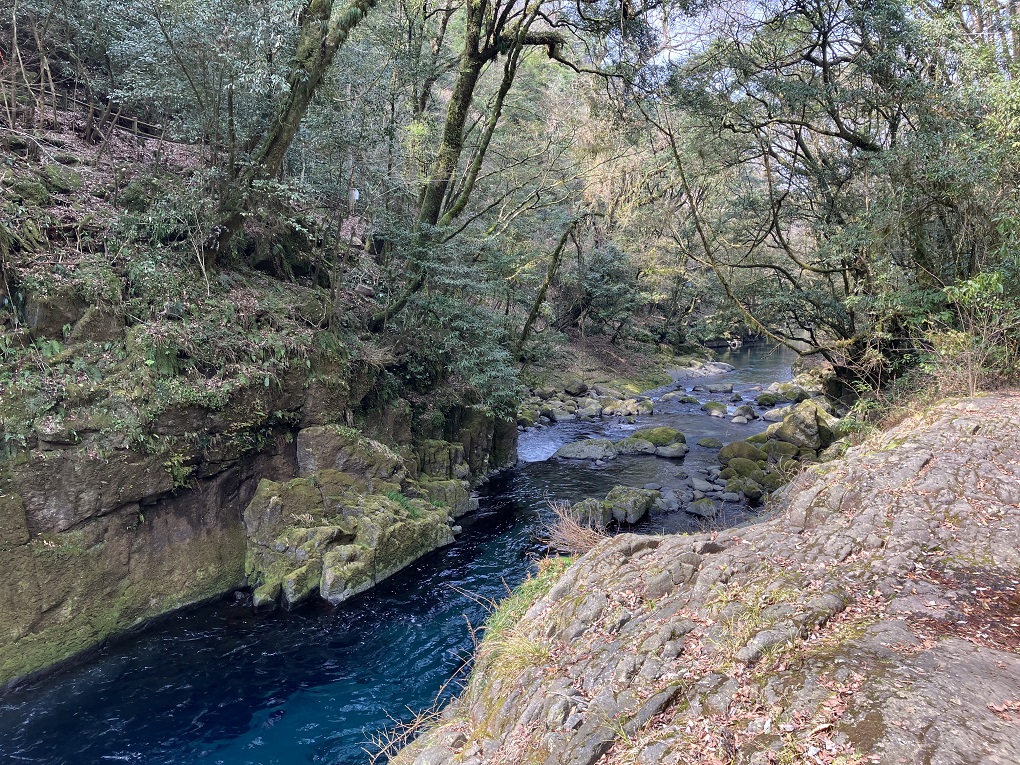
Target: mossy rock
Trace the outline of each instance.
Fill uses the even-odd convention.
[[[683,433],[678,430],[669,427],[661,426],[660,427],[648,428],[636,430],[632,435],[633,438],[639,438],[650,442],[657,447],[663,447],[678,443],[686,443],[686,438]]]
[[[597,528],[605,528],[612,519],[612,507],[607,503],[594,498],[589,498],[571,505],[568,512],[578,523]]]
[[[700,406],[701,410],[708,412],[710,415],[723,416],[727,413],[728,409],[727,404],[716,401],[707,401]]]
[[[760,460],[767,460],[768,456],[766,452],[754,445],[745,441],[735,441],[721,448],[718,456],[720,463],[727,464],[735,458],[742,458],[756,462]]]
[[[756,445],[761,445],[765,443],[769,440],[765,433],[759,433],[749,437],[744,440],[748,443]]]
[[[776,406],[779,402],[778,396],[772,393],[765,392],[759,395],[755,400],[757,405],[761,408],[771,408]]]
[[[764,477],[764,473],[758,463],[750,459],[740,457],[736,457],[728,461],[728,469],[733,470],[738,477],[749,478],[759,484]]]
[[[655,501],[662,496],[658,491],[621,486],[617,486],[612,489],[606,497],[605,504],[611,512],[614,519],[619,523],[633,524],[640,520],[648,513]]]
[[[656,447],[652,442],[641,438],[631,437],[613,443],[617,453],[622,455],[635,454],[654,454]]]
[[[281,597],[285,606],[292,607],[305,601],[314,595],[319,589],[322,570],[322,562],[318,559],[314,559],[304,566],[294,570],[284,577],[281,583]]]
[[[765,492],[762,486],[750,478],[742,477],[737,477],[728,481],[726,486],[727,492],[740,493],[744,495],[746,499],[752,502],[757,502],[764,496]]]
[[[30,538],[27,523],[27,518],[22,497],[18,494],[1,494],[0,499],[0,550],[27,544]]]
[[[697,442],[698,445],[702,447],[714,449],[721,449],[723,445],[723,442],[717,438],[713,437],[704,437]]]
[[[80,174],[70,169],[59,164],[48,164],[42,170],[44,183],[51,189],[60,193],[69,193],[79,190],[83,184],[83,180]]]
[[[762,448],[768,455],[771,460],[778,460],[781,456],[792,457],[796,457],[799,451],[798,447],[787,442],[772,439],[766,442]]]
[[[553,456],[564,459],[580,459],[603,460],[615,458],[618,453],[616,446],[609,439],[586,439],[564,445]]]
[[[14,197],[27,205],[48,206],[51,202],[50,192],[42,182],[26,179],[20,179],[14,182],[12,189]]]

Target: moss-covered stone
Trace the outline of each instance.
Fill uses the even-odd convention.
[[[255,587],[261,604],[277,593],[285,606],[292,606],[318,593],[335,604],[364,590],[432,550],[453,541],[449,509],[401,493],[401,485],[367,476],[328,469],[284,483],[262,481],[243,515],[248,538],[245,570],[250,584]],[[467,490],[464,482],[454,480],[420,484],[408,482],[408,488],[427,496],[430,489],[460,503]],[[388,466],[383,473],[404,474],[402,464],[397,471]],[[329,447],[318,453],[332,455],[339,452]],[[365,452],[354,450],[359,465]],[[389,465],[389,455],[383,454],[383,465]]]
[[[634,437],[630,437],[613,443],[618,454],[654,454],[656,450],[656,446],[651,442],[642,438]]]
[[[725,446],[719,451],[718,458],[721,463],[726,464],[735,458],[741,458],[755,461],[767,459],[767,453],[753,444],[746,441],[735,441]]]
[[[727,404],[715,401],[709,401],[701,404],[701,409],[707,412],[712,416],[717,416],[721,417],[725,416],[728,410]]]
[[[69,193],[79,190],[83,184],[83,180],[81,175],[67,167],[57,164],[47,164],[42,170],[44,182],[51,190],[61,193]]]
[[[765,475],[757,462],[740,457],[736,457],[728,461],[728,468],[736,473],[737,477],[750,478],[759,484]]]
[[[797,455],[799,450],[797,446],[783,441],[775,440],[767,440],[762,448],[771,460],[778,460],[781,456],[794,457]]]
[[[643,439],[650,442],[657,447],[663,447],[678,443],[686,443],[686,438],[682,432],[673,428],[663,426],[661,427],[647,428],[635,430],[631,437]]]
[[[605,504],[609,509],[614,519],[619,523],[633,524],[640,520],[648,513],[655,501],[662,496],[658,491],[621,486],[617,486],[612,489],[606,497]]]
[[[10,493],[0,495],[0,549],[9,548],[27,544],[29,540],[27,521],[23,500],[19,494]]]

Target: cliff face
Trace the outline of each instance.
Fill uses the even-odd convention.
[[[37,424],[26,448],[0,463],[0,685],[63,660],[149,619],[259,581],[246,576],[246,557],[259,542],[246,528],[242,516],[259,487],[305,475],[296,447],[330,420],[351,411],[365,432],[396,446],[403,456],[393,458],[410,471],[417,495],[428,498],[421,511],[399,492],[408,489],[401,481],[385,487],[393,496],[377,496],[373,541],[390,542],[389,557],[356,582],[361,590],[452,537],[449,517],[470,508],[470,483],[515,460],[516,429],[469,405],[449,405],[425,432],[412,433],[412,413],[406,401],[362,403],[367,387],[335,386],[349,392],[343,401],[323,395],[323,378],[293,373],[278,387],[255,385],[243,388],[216,407],[189,405],[162,412],[145,425],[144,443],[128,439],[113,425],[92,422],[84,406]],[[349,483],[365,479],[365,464],[343,466]],[[92,410],[109,402],[106,393],[91,400]],[[308,597],[320,586],[317,577],[302,595]],[[343,515],[342,509],[332,508],[328,516]],[[310,525],[290,519],[288,527]],[[295,541],[297,551],[306,540]]]
[[[632,763],[995,763],[1020,763],[1020,396],[1012,394],[949,403],[806,475],[787,491],[773,519],[754,526],[701,536],[617,536],[580,558],[513,627],[485,637],[469,684],[433,728],[395,757],[399,765],[534,763],[573,765]]]

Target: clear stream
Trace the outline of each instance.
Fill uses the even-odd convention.
[[[105,647],[86,661],[0,696],[0,762],[52,765],[125,762],[152,765],[275,765],[364,763],[370,734],[457,692],[451,678],[463,673],[473,647],[470,628],[484,622],[487,600],[500,598],[526,577],[543,548],[538,541],[548,500],[603,496],[615,485],[675,484],[681,470],[694,474],[715,462],[715,451],[693,446],[702,436],[716,436],[725,442],[753,434],[762,424],[735,425],[701,412],[693,405],[664,404],[636,425],[670,425],[683,431],[693,448],[683,463],[646,456],[617,458],[601,469],[547,460],[560,445],[589,434],[620,438],[636,426],[614,422],[566,423],[523,433],[520,442],[520,466],[490,480],[483,489],[479,512],[461,520],[464,530],[455,544],[430,555],[366,593],[334,609],[318,602],[290,612],[260,613],[223,601],[173,615],[139,633]],[[747,347],[720,356],[738,369],[725,377],[681,381],[688,389],[696,383],[733,382],[737,391],[789,378],[792,353]],[[683,512],[651,517],[637,531],[689,531],[690,518]],[[722,520],[733,524],[749,517],[741,506],[726,507]],[[650,392],[653,397],[676,386]]]

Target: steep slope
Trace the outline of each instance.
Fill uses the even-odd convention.
[[[806,476],[788,491],[778,512],[770,521],[713,535],[654,537],[619,535],[579,559],[515,626],[485,637],[469,685],[436,726],[399,754],[395,763],[539,763],[571,765],[631,763],[990,763],[1020,763],[1020,396],[1014,393],[947,403]]]

